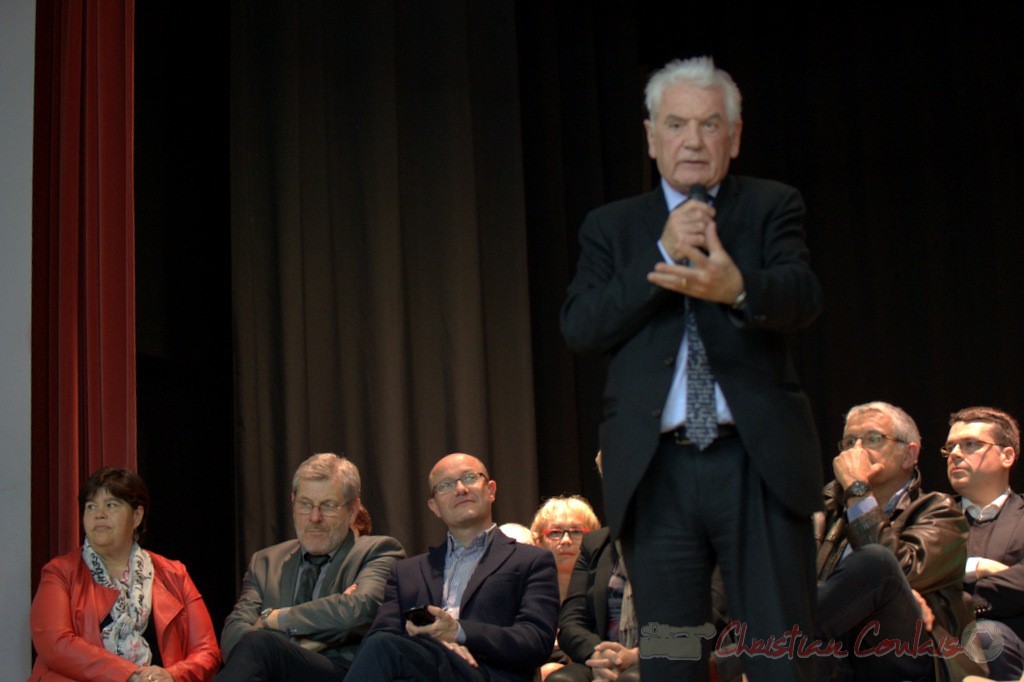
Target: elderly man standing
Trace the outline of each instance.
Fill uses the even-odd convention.
[[[388,536],[354,536],[349,529],[360,508],[360,479],[358,469],[348,460],[328,452],[309,457],[297,469],[293,477],[291,501],[297,538],[254,553],[244,577],[241,593],[232,613],[227,617],[220,642],[226,665],[216,679],[220,682],[250,680],[330,681],[344,678],[361,637],[376,616],[390,569],[405,553],[398,541]]]
[[[935,664],[930,655],[873,655],[882,640],[898,641],[925,652],[930,619],[943,631],[956,637],[973,618],[962,590],[963,565],[966,559],[967,523],[956,502],[946,493],[921,491],[921,477],[917,467],[921,439],[915,422],[904,410],[883,401],[854,406],[846,415],[844,431],[833,466],[835,479],[824,487],[825,512],[815,514],[815,530],[818,543],[818,637],[842,641],[849,657],[827,663],[851,668],[855,679],[890,680],[918,679],[929,674]],[[928,608],[919,606],[919,595]]]
[[[1024,498],[1009,487],[1010,472],[1017,459],[1020,445],[1020,431],[1017,421],[1008,413],[992,407],[970,407],[951,414],[950,430],[941,453],[947,460],[947,475],[970,525],[965,573],[965,590],[970,593],[979,623],[977,630],[981,650],[999,654],[988,663],[991,678],[998,680],[1019,680],[1024,672]]]
[[[809,400],[801,388],[790,352],[792,333],[814,321],[823,306],[820,283],[810,268],[803,226],[805,208],[798,190],[777,182],[729,174],[730,161],[739,154],[742,124],[739,88],[728,74],[705,57],[670,62],[649,79],[646,90],[648,151],[661,176],[660,186],[650,193],[610,204],[589,213],[580,231],[581,257],[562,310],[561,329],[576,352],[611,355],[599,438],[604,460],[604,502],[612,536],[621,538],[641,629],[700,628],[711,619],[711,575],[719,564],[732,612],[757,639],[780,638],[795,625],[809,632],[814,604],[813,551],[809,515],[820,507],[821,461]],[[707,658],[646,656],[644,636],[640,637],[641,677],[656,680],[707,679]],[[744,661],[752,680],[814,679],[813,658],[777,659],[765,657]]]
[[[559,604],[559,595],[555,561],[548,550],[520,543],[498,531],[491,517],[497,486],[480,459],[457,452],[441,459],[430,472],[428,507],[449,528],[445,543],[424,554],[397,563],[389,579],[384,601],[350,671],[351,678],[364,682],[391,680],[417,680],[447,682],[455,680],[528,682],[553,649]]]

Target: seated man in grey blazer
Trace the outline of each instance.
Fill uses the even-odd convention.
[[[308,457],[297,469],[293,477],[291,500],[297,538],[256,552],[249,563],[238,600],[222,631],[221,645],[225,666],[216,679],[221,682],[240,680],[337,680],[344,677],[360,640],[376,616],[391,567],[406,554],[398,541],[390,537],[368,535],[357,537],[349,530],[360,508],[360,478],[357,468],[348,460],[329,452]]]

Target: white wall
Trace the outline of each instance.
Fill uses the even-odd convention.
[[[0,549],[0,602],[3,606],[5,625],[0,641],[0,679],[24,680],[30,672],[31,648],[28,626],[31,578],[30,573],[30,323],[32,131],[34,60],[35,0],[1,0],[0,5]]]

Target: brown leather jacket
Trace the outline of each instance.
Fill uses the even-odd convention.
[[[885,502],[848,524],[842,502],[842,487],[834,480],[824,487],[825,512],[814,513],[813,522],[818,551],[816,568],[818,580],[823,581],[833,572],[848,543],[855,549],[871,543],[883,544],[893,552],[913,588],[924,597],[932,610],[938,623],[951,633],[958,634],[974,619],[969,597],[963,593],[962,582],[967,555],[966,542],[970,527],[954,498],[944,493],[936,492],[925,493],[920,490],[920,473],[917,469],[908,489],[888,516],[884,512]]]

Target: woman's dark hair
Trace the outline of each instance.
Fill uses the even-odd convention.
[[[352,522],[351,527],[354,530],[361,536],[369,535],[372,531],[372,521],[367,509],[360,504],[359,508]]]
[[[146,512],[134,533],[135,540],[139,541],[145,532],[150,502],[149,493],[143,480],[131,469],[123,468],[103,467],[95,472],[83,486],[80,491],[78,497],[80,515],[84,514],[84,509],[86,502],[93,498],[99,490],[105,489],[114,497],[128,504],[133,510],[141,506]]]

